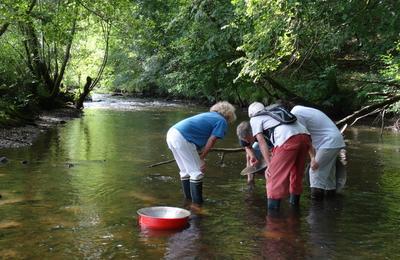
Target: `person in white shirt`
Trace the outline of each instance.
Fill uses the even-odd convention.
[[[311,158],[311,168],[317,168],[318,166],[314,159],[315,154],[311,144],[311,138],[306,128],[297,121],[289,124],[283,124],[275,119],[268,115],[255,115],[264,109],[264,104],[257,102],[253,102],[249,107],[248,112],[250,119],[251,130],[252,136],[242,138],[245,142],[253,143],[256,137],[259,144],[260,150],[264,159],[267,163],[268,167],[265,173],[267,182],[266,186],[267,194],[267,209],[279,209],[281,199],[290,196],[289,202],[295,206],[299,206],[300,195],[302,192],[302,180],[304,175],[305,163],[308,151]],[[274,147],[271,154],[265,141],[265,137],[271,141]],[[257,159],[251,159],[250,162],[257,162]]]
[[[343,136],[333,121],[328,116],[318,109],[297,105],[291,109],[291,113],[295,115],[298,121],[307,128],[311,135],[312,143],[316,151],[316,160],[319,166],[318,169],[310,169],[309,173],[311,192],[312,198],[319,199],[323,198],[324,194],[329,195],[334,195],[337,187],[336,178],[336,163],[340,150],[345,147]],[[290,104],[286,105],[289,109]]]

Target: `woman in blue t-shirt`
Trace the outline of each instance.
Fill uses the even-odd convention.
[[[210,108],[210,112],[202,113],[185,119],[179,122],[170,128],[167,134],[167,143],[169,148],[172,152],[180,170],[180,175],[185,198],[200,205],[203,201],[202,194],[202,180],[204,176],[205,164],[204,160],[206,156],[218,139],[222,139],[226,133],[228,125],[236,120],[235,109],[229,102],[223,101],[217,103]]]

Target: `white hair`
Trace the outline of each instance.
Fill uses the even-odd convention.
[[[217,112],[219,113],[230,123],[234,122],[236,119],[235,109],[233,105],[226,101],[222,101],[213,105],[210,109],[211,112]]]

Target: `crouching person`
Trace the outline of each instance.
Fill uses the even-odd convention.
[[[227,131],[228,125],[236,120],[235,109],[229,102],[223,101],[217,103],[210,108],[210,112],[202,113],[185,119],[179,122],[170,128],[167,134],[167,143],[169,148],[172,152],[175,159],[180,170],[180,175],[183,191],[185,198],[197,204],[202,204],[203,200],[202,190],[202,186],[205,168],[205,158],[218,139],[223,139]]]
[[[263,157],[269,166],[265,172],[267,196],[267,205],[268,209],[279,209],[281,200],[282,199],[290,196],[289,201],[293,206],[299,206],[300,196],[303,190],[302,183],[307,155],[308,153],[311,158],[311,166],[314,170],[319,167],[315,160],[315,152],[312,146],[310,135],[306,128],[298,122],[294,121],[290,123],[283,123],[269,115],[261,113],[264,109],[264,105],[258,102],[255,102],[250,105],[248,110],[252,132],[253,136],[257,139]],[[264,137],[265,136],[270,140],[274,147],[271,155]]]
[[[257,140],[253,136],[250,124],[248,121],[242,121],[237,127],[236,131],[241,147],[244,147],[246,154],[246,168],[253,166],[256,172],[248,173],[247,176],[247,183],[252,186],[254,186],[254,178],[255,174],[264,170],[266,166],[266,163],[263,158]],[[272,149],[272,145],[267,138],[266,140],[268,147],[268,149]]]

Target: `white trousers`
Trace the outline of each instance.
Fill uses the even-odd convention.
[[[309,174],[310,180],[310,188],[318,188],[326,190],[336,190],[337,185],[336,182],[336,162],[339,152],[342,148],[333,148],[331,149],[320,149],[316,150],[316,161],[319,165],[318,169],[314,171],[310,168]]]
[[[170,128],[167,134],[166,140],[169,148],[172,152],[175,159],[180,170],[180,174],[181,180],[185,180],[189,179],[193,182],[197,182],[201,181],[204,176],[200,169],[201,165],[201,161],[197,150],[195,144],[188,142],[176,128]]]

